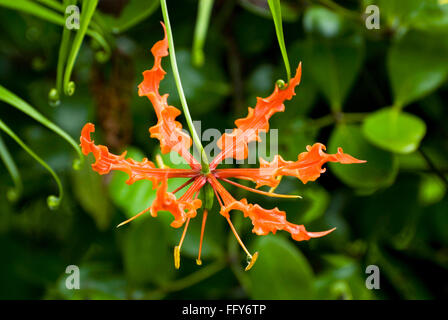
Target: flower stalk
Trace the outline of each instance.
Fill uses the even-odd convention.
[[[179,95],[181,103],[188,126],[193,140],[196,147],[200,151],[201,163],[201,171],[203,174],[207,174],[210,172],[208,159],[206,155],[200,139],[196,131],[191,117],[186,99],[181,82],[176,60],[174,44],[170,22],[166,2],[166,0],[160,0],[163,18],[166,29],[168,40],[169,49],[170,55],[169,54],[172,69],[176,85]]]

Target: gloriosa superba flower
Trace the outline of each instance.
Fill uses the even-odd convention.
[[[229,212],[236,209],[252,220],[254,234],[263,235],[280,230],[288,231],[294,240],[299,241],[325,236],[335,229],[319,232],[308,232],[303,225],[297,225],[286,221],[286,213],[277,208],[265,209],[257,204],[250,204],[246,199],[236,200],[222,184],[222,181],[244,189],[271,197],[294,198],[299,196],[275,194],[274,191],[283,175],[295,177],[305,183],[316,180],[325,170],[322,166],[327,162],[338,162],[342,164],[365,163],[347,154],[339,147],[336,154],[326,154],[324,144],[316,143],[312,146],[307,146],[306,151],[299,154],[297,161],[286,161],[277,154],[271,163],[261,158],[259,168],[217,168],[221,162],[229,157],[240,160],[248,158],[248,143],[252,141],[260,141],[259,132],[267,132],[269,128],[269,119],[275,113],[284,111],[284,100],[290,100],[295,94],[294,89],[301,81],[301,64],[297,67],[296,74],[283,89],[275,86],[274,92],[267,98],[258,98],[255,108],[250,108],[247,117],[235,121],[236,127],[233,132],[223,134],[217,142],[221,151],[210,163],[208,172],[203,172],[201,165],[189,151],[192,141],[189,135],[182,131],[182,125],[175,118],[181,114],[180,110],[167,104],[168,94],[160,95],[159,84],[166,74],[161,65],[162,57],[168,56],[168,41],[165,28],[162,22],[165,33],[164,39],[155,43],[151,50],[154,57],[154,64],[152,69],[143,72],[144,81],[138,86],[140,96],[147,96],[154,108],[159,122],[149,129],[150,136],[160,140],[161,152],[165,154],[174,150],[189,163],[190,169],[169,168],[162,164],[158,167],[146,158],[140,162],[126,157],[126,152],[120,155],[111,154],[104,145],[95,145],[90,135],[94,130],[94,124],[88,123],[83,127],[80,140],[82,152],[86,155],[92,152],[97,161],[91,167],[102,175],[114,170],[125,171],[129,176],[127,185],[143,179],[151,181],[156,192],[156,197],[151,206],[118,226],[125,224],[149,211],[154,218],[161,211],[168,211],[175,217],[170,226],[177,228],[185,226],[179,245],[175,247],[174,253],[175,267],[180,268],[180,250],[191,218],[195,218],[198,210],[203,204],[199,197],[199,192],[214,194],[220,205],[220,213],[227,221],[238,242],[247,254],[249,263],[245,270],[251,269],[259,253],[250,254],[238,235],[231,221]],[[207,205],[203,209],[203,217],[197,264],[201,264],[201,252],[206,219],[211,206]],[[171,178],[183,178],[188,179],[183,185],[170,192],[166,181]],[[234,181],[229,178],[248,180],[256,184],[256,188],[251,188]],[[176,194],[187,186],[186,192],[178,198]],[[271,188],[269,192],[257,189],[265,185]]]

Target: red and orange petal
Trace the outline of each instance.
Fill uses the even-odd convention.
[[[286,220],[286,213],[277,208],[271,209],[265,209],[257,204],[249,204],[245,198],[238,201],[234,199],[226,189],[217,181],[215,177],[210,177],[209,181],[217,194],[222,200],[220,214],[227,218],[229,217],[229,212],[233,210],[238,210],[243,212],[244,216],[250,218],[254,227],[252,231],[258,235],[265,235],[271,232],[274,234],[279,230],[283,230],[289,232],[294,240],[299,241],[325,236],[334,230],[334,229],[322,232],[308,232],[303,225],[298,225],[291,223]]]
[[[291,79],[285,89],[280,89],[276,85],[273,93],[268,98],[263,98],[257,97],[257,102],[255,108],[248,108],[249,112],[246,118],[237,119],[235,122],[236,127],[232,133],[224,133],[218,141],[218,145],[222,150],[220,154],[213,160],[210,166],[212,170],[225,159],[230,157],[241,160],[247,158],[248,154],[248,143],[252,141],[260,141],[259,133],[269,131],[269,120],[272,115],[278,112],[283,112],[285,107],[283,103],[285,100],[289,100],[295,95],[294,88],[300,83],[301,77],[301,64],[298,65],[295,77]]]
[[[158,119],[158,123],[149,129],[151,137],[159,139],[162,153],[166,153],[174,151],[181,155],[193,169],[200,169],[200,165],[194,158],[189,151],[192,144],[192,140],[186,132],[182,131],[182,124],[174,119],[181,114],[180,110],[172,106],[169,106],[167,100],[169,94],[159,95],[159,84],[166,74],[161,65],[162,57],[168,56],[168,41],[165,27],[163,23],[162,24],[164,31],[164,39],[155,43],[151,50],[154,57],[154,64],[152,68],[143,72],[144,79],[138,86],[140,96],[147,96],[154,108]]]
[[[183,195],[180,199],[176,199],[176,196],[172,193],[167,191],[167,181],[163,179],[157,190],[156,198],[152,204],[150,210],[152,216],[156,217],[159,211],[168,211],[174,216],[174,220],[171,224],[172,227],[177,228],[181,227],[183,225],[187,218],[194,218],[202,204],[201,200],[190,197]],[[202,182],[191,185],[189,191],[185,194],[191,193],[191,196],[194,192],[190,192],[190,189],[198,191],[203,186]]]
[[[172,169],[168,168],[164,169],[155,167],[154,163],[145,158],[140,162],[134,160],[130,158],[125,159],[126,152],[119,156],[109,152],[107,147],[102,145],[95,145],[94,141],[91,139],[90,134],[94,132],[95,128],[93,124],[87,123],[82,130],[80,139],[82,151],[85,156],[92,152],[96,160],[96,161],[92,166],[93,170],[102,175],[107,174],[113,170],[117,170],[125,172],[129,175],[129,179],[125,183],[130,184],[143,179],[152,181],[154,187],[163,179],[174,177],[182,177],[187,178],[197,176],[198,172],[194,170],[184,169]]]
[[[335,154],[325,154],[326,147],[320,143],[316,143],[312,146],[307,146],[307,152],[300,153],[296,162],[286,163],[277,169],[276,175],[280,175],[295,176],[304,183],[311,181],[315,181],[320,175],[326,171],[326,169],[321,167],[328,162],[337,162],[344,164],[365,163],[366,161],[357,159],[343,152],[342,148],[338,148],[338,152]]]
[[[320,143],[316,143],[312,146],[307,146],[307,151],[300,154],[297,161],[287,161],[277,154],[271,162],[260,158],[260,167],[256,169],[216,169],[216,176],[219,178],[231,178],[231,177],[249,180],[255,182],[257,187],[265,186],[276,187],[279,183],[278,176],[295,176],[304,183],[311,181],[315,181],[326,169],[321,167],[328,162],[338,162],[343,164],[363,163],[367,161],[357,159],[343,152],[342,148],[338,148],[337,154],[326,154],[324,145]]]
[[[321,232],[308,232],[303,225],[298,225],[291,223],[286,220],[286,213],[277,208],[271,209],[265,209],[257,204],[253,205],[248,203],[246,199],[242,199],[239,201],[235,201],[227,206],[223,207],[222,210],[224,214],[229,212],[232,210],[238,210],[243,212],[245,217],[249,217],[251,220],[254,227],[252,231],[258,235],[267,235],[270,231],[274,234],[279,230],[283,230],[289,232],[294,240],[299,241],[308,240],[311,238],[315,238],[324,236],[332,232],[336,228]]]

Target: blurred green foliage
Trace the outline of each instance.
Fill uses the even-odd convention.
[[[125,185],[126,175],[119,172],[101,177],[90,169],[91,156],[73,170],[73,152],[55,132],[70,141],[78,139],[82,126],[89,120],[97,125],[95,139],[117,153],[126,150],[135,159],[154,158],[159,152],[157,140],[149,138],[148,128],[156,121],[150,102],[136,95],[142,72],[152,66],[151,45],[162,37],[158,1],[136,0],[110,1],[62,1],[0,0],[0,119],[60,177],[65,195],[57,211],[50,211],[44,199],[58,190],[42,167],[2,131],[0,139],[0,246],[2,253],[0,299],[171,299],[213,298],[240,299],[428,299],[448,296],[448,204],[447,189],[448,157],[447,105],[448,97],[448,3],[438,0],[296,0],[280,1],[285,47],[293,71],[303,61],[302,81],[293,100],[286,103],[286,112],[273,116],[270,127],[279,129],[279,152],[285,159],[294,160],[307,144],[322,142],[332,154],[338,148],[368,162],[364,165],[329,164],[327,172],[316,182],[304,185],[293,179],[284,178],[277,192],[302,194],[303,200],[275,200],[226,186],[237,198],[244,197],[267,208],[277,207],[288,212],[289,221],[306,224],[308,231],[338,228],[328,237],[297,243],[283,233],[259,237],[251,233],[251,222],[236,213],[231,217],[246,244],[261,255],[252,270],[244,272],[244,257],[215,202],[206,224],[202,267],[195,264],[201,228],[200,213],[192,222],[182,249],[181,270],[174,270],[172,251],[183,231],[171,228],[168,213],[152,218],[149,214],[117,230],[114,226],[149,206],[155,195],[151,182],[139,181],[131,186]],[[202,128],[233,128],[233,120],[246,115],[246,107],[255,105],[255,97],[269,95],[277,79],[286,78],[274,24],[267,1],[188,1],[168,1],[180,73],[193,118],[202,121]],[[82,32],[63,28],[65,5],[80,4]],[[376,264],[381,270],[381,290],[365,289],[366,266]],[[65,268],[73,263],[81,269],[81,290],[67,290]],[[170,94],[169,103],[181,106],[167,58],[163,67],[169,72],[160,89]],[[380,30],[365,27],[365,8],[372,3],[380,7]],[[184,181],[172,180],[169,189],[179,187]],[[169,155],[162,156],[166,164],[171,165]]]

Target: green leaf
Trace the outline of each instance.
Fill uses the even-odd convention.
[[[17,0],[13,1],[7,0],[0,0],[0,5],[7,8],[24,12],[35,16],[39,18],[64,27],[66,21],[63,15],[56,12],[38,4],[37,2],[26,0]],[[103,35],[91,29],[87,29],[86,34],[99,43],[103,49],[103,52],[101,52],[103,59],[107,57],[110,53],[110,48],[103,36]],[[97,0],[93,1],[84,1],[90,5],[93,5]],[[84,19],[80,18],[82,25]],[[81,10],[84,12],[89,10]]]
[[[23,184],[17,167],[9,151],[3,141],[3,140],[0,134],[0,157],[5,165],[14,183],[15,189],[9,189],[7,194],[8,200],[13,201],[17,200],[20,197],[23,190]]]
[[[372,143],[379,147],[389,151],[405,154],[411,153],[417,149],[426,132],[426,125],[421,119],[411,114],[390,108],[385,108],[369,115],[365,120],[363,124],[363,132],[366,138]]]
[[[266,18],[271,19],[272,15],[265,1],[261,1],[241,0],[237,2],[244,8],[254,14]],[[283,1],[279,1],[280,3],[282,14],[282,19],[286,22],[294,22],[298,20],[300,16],[300,11],[298,7],[295,3],[290,3]]]
[[[419,0],[365,0],[364,7],[366,7],[371,4],[377,5],[380,9],[381,15],[381,20],[388,26],[392,28],[402,27],[406,27],[411,21],[418,18],[423,8],[430,2],[435,0],[427,0],[423,1]]]
[[[340,111],[349,91],[357,77],[362,65],[364,57],[364,44],[362,38],[357,35],[341,38],[324,39],[317,37],[310,37],[305,41],[302,56],[303,60],[303,69],[304,73],[310,73],[314,82],[328,101],[333,111]]]
[[[78,160],[74,164],[75,167],[83,162],[83,157],[80,149],[77,143],[64,131],[52,122],[46,118],[35,109],[26,102],[2,86],[0,84],[0,101],[7,103],[28,115],[57,134],[69,143],[78,154]]]
[[[438,33],[442,36],[444,36],[448,30],[448,7],[447,3],[443,4],[438,0],[428,0],[424,2],[425,6],[421,11],[416,19],[413,19],[412,23],[412,27],[421,30],[433,33]]]
[[[65,25],[65,19],[60,15],[52,10],[40,5],[40,4],[33,1],[23,0],[10,1],[8,0],[0,0],[0,6],[15,10],[22,11],[36,16],[40,18],[51,22],[56,24]]]
[[[329,163],[330,171],[333,173],[342,181],[350,186],[366,189],[375,189],[389,185],[394,181],[398,170],[398,163],[396,157],[391,153],[378,148],[372,145],[364,138],[360,127],[355,125],[338,125],[333,131],[331,135],[328,147],[329,152],[336,151],[338,147],[342,147],[345,152],[359,159],[366,160],[368,163],[360,164],[345,164]]]
[[[100,13],[101,14],[95,13],[95,17],[98,14],[104,22],[104,25],[109,28],[110,28],[113,33],[121,33],[129,29],[145,20],[148,17],[159,7],[159,1],[155,0],[129,0],[123,10],[118,17],[113,16]]]
[[[58,280],[54,288],[50,289],[46,297],[48,299],[86,300],[112,300],[129,298],[126,279],[121,275],[111,273],[112,266],[102,262],[87,262],[79,266],[80,284],[80,288],[76,290],[68,289],[66,285],[66,281],[69,274],[63,273]]]
[[[289,82],[291,75],[290,64],[288,59],[283,32],[282,19],[282,13],[281,9],[280,0],[268,0],[268,3],[274,22],[277,38],[284,63],[286,71],[287,77],[287,81]]]
[[[422,32],[410,32],[400,39],[390,48],[387,59],[387,67],[394,98],[394,105],[401,107],[409,104],[414,101],[422,98],[436,89],[445,81],[448,74],[448,42],[446,39]]]
[[[293,194],[297,194],[302,196],[302,198],[294,201],[285,201],[280,207],[288,213],[288,221],[297,224],[303,224],[307,225],[321,217],[328,208],[330,200],[330,196],[327,191],[318,185],[310,185],[301,185],[299,189],[294,190]],[[281,189],[277,191],[279,192],[285,193]]]
[[[109,227],[112,213],[109,203],[109,198],[102,177],[92,169],[91,165],[94,161],[94,156],[88,155],[89,160],[84,162],[84,163],[80,171],[73,172],[73,178],[74,194],[77,199],[84,210],[92,216],[97,226],[101,230],[105,230]]]
[[[213,6],[214,0],[200,0],[198,3],[198,16],[196,20],[196,24],[194,34],[192,54],[193,64],[196,66],[202,66],[204,62],[204,54],[203,49],[207,32],[208,27],[211,14]]]
[[[123,254],[125,270],[128,278],[132,283],[139,285],[147,283],[154,283],[159,284],[164,283],[174,275],[174,267],[172,250],[168,241],[167,228],[162,222],[147,216],[139,223],[133,223],[126,232]]]
[[[326,263],[325,269],[318,277],[315,283],[317,294],[317,299],[351,299],[359,300],[372,299],[373,297],[372,292],[366,288],[365,283],[364,273],[359,264],[355,259],[342,255],[325,255],[324,259]]]
[[[308,33],[313,33],[314,35],[321,36],[329,38],[334,37],[340,35],[345,31],[346,27],[345,19],[341,16],[334,12],[326,8],[319,6],[311,6],[305,11],[303,22],[305,31]]]
[[[32,157],[48,171],[52,176],[56,182],[58,187],[59,192],[59,196],[50,195],[47,199],[47,203],[50,209],[56,209],[59,205],[63,197],[63,188],[60,180],[58,176],[51,167],[27,146],[2,120],[0,120],[0,130],[2,130],[8,135],[28,153]]]
[[[418,198],[420,203],[427,206],[438,202],[442,200],[446,193],[446,187],[442,180],[437,175],[423,174],[422,179],[420,186]]]
[[[249,13],[244,11],[238,14],[232,28],[236,38],[237,46],[243,56],[252,57],[257,54],[261,54],[266,50],[274,46],[275,36],[275,31],[271,23],[268,23],[265,19]],[[240,31],[244,29],[244,33]]]
[[[257,238],[253,247],[259,252],[259,257],[257,262],[249,272],[249,277],[251,281],[251,299],[313,299],[313,285],[314,277],[313,272],[307,260],[299,250],[290,242],[278,236],[268,235]]]
[[[424,282],[418,275],[418,270],[413,270],[408,264],[392,255],[375,244],[372,244],[370,250],[368,263],[376,264],[380,266],[382,275],[383,273],[385,279],[394,286],[402,299],[419,300],[434,299],[432,292],[429,291]]]

